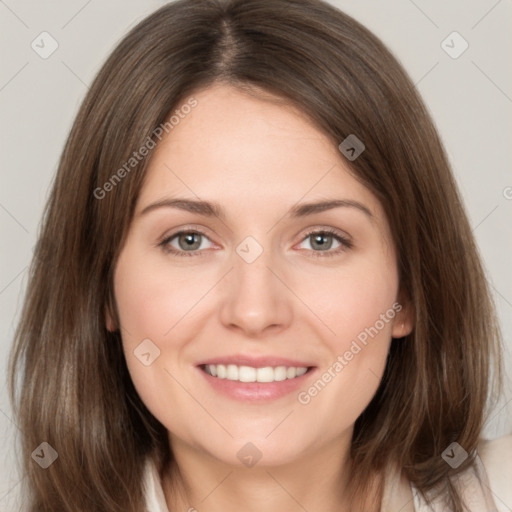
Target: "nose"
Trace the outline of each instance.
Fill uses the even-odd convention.
[[[223,292],[219,312],[220,320],[225,327],[231,330],[240,330],[246,337],[259,338],[271,331],[274,335],[281,330],[285,329],[290,325],[293,314],[292,304],[293,294],[286,282],[286,278],[272,259],[270,251],[266,250],[251,264],[246,261],[235,252],[232,259],[234,268],[226,277],[224,281]]]

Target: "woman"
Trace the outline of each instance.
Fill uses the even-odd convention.
[[[349,17],[325,3],[312,0],[180,1],[168,4],[136,26],[117,47],[98,74],[82,106],[65,147],[45,216],[11,363],[11,394],[21,428],[26,478],[27,510],[114,511],[235,510],[317,510],[334,511],[423,510],[428,502],[434,510],[487,510],[512,504],[509,488],[511,435],[486,444],[480,439],[487,405],[500,383],[499,331],[476,247],[441,143],[424,106],[405,72],[375,36]],[[15,394],[16,376],[24,369],[20,397]]]

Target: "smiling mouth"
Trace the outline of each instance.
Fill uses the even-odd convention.
[[[225,365],[221,364],[206,364],[199,367],[207,374],[215,378],[248,383],[258,382],[259,383],[266,383],[279,382],[294,379],[300,377],[308,372],[312,367],[273,366],[261,367],[255,367],[240,365],[240,366],[232,364]]]

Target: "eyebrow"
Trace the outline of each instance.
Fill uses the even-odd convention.
[[[181,198],[176,198],[172,199],[163,199],[147,206],[141,211],[139,215],[144,215],[151,211],[164,207],[171,208],[175,208],[208,217],[217,217],[222,220],[226,220],[226,216],[222,207],[218,203]],[[334,199],[330,200],[298,204],[292,207],[288,212],[288,216],[292,218],[299,218],[337,208],[343,207],[354,208],[364,213],[368,218],[373,219],[373,215],[368,207],[358,201],[343,199]]]

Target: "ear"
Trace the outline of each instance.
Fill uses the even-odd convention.
[[[410,334],[414,327],[414,319],[415,313],[414,308],[410,299],[403,289],[401,289],[397,298],[397,305],[395,309],[397,312],[393,320],[392,333],[392,338],[402,338]]]
[[[117,318],[117,314],[114,302],[113,304],[111,295],[109,293],[109,298],[105,307],[104,313],[105,319],[105,323],[106,329],[110,332],[116,332],[119,328]]]
[[[117,329],[116,323],[115,323],[111,314],[108,307],[106,307],[105,310],[105,321],[106,327],[109,332],[115,332]]]

